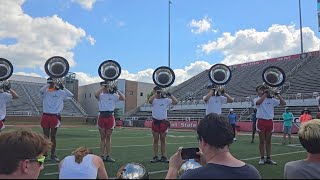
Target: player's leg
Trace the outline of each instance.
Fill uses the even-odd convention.
[[[106,159],[107,162],[115,162],[115,160],[111,158],[111,137],[113,130],[114,129],[106,129],[106,140],[105,138],[106,146],[106,150],[107,154]]]
[[[287,130],[286,126],[283,126],[283,143],[281,144],[285,145],[286,143],[286,138]]]
[[[265,160],[264,159],[264,155],[265,139],[265,135],[266,137],[265,131],[264,120],[257,119],[259,120],[257,120],[257,124],[256,128],[258,132],[259,136],[259,149],[260,157],[259,164],[262,165],[263,165]]]
[[[167,132],[163,132],[165,133],[160,133],[161,150],[161,156],[162,154],[160,161],[168,163],[169,162],[166,157],[166,138]]]
[[[51,151],[51,160],[58,162],[60,161],[57,157],[55,153],[56,149],[56,136],[58,128],[51,128],[50,132],[50,136],[52,144]]]
[[[106,141],[106,129],[102,128],[99,127],[100,141],[100,154],[102,159],[105,160],[104,156],[105,157]]]
[[[256,130],[256,123],[253,122],[252,125],[252,138],[251,143],[254,143],[254,141]]]
[[[158,132],[152,131],[153,139],[153,150],[154,156],[152,160],[149,162],[155,163],[153,162],[157,162],[159,161],[158,152],[158,148],[160,133]]]
[[[271,120],[267,122],[266,127],[266,150],[267,158],[266,162],[267,164],[276,165],[277,163],[275,161],[271,160],[271,147],[272,133],[274,128],[273,125],[273,120],[272,122]]]

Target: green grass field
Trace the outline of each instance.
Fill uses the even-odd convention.
[[[135,162],[140,163],[146,167],[149,172],[151,178],[164,178],[169,164],[161,163],[157,163],[153,164],[148,161],[153,157],[151,129],[119,128],[115,128],[112,138],[112,156],[116,161],[116,163],[105,163],[105,164],[109,177],[115,177],[118,169],[123,165],[130,162]],[[277,161],[278,165],[258,165],[258,159],[259,155],[258,150],[258,139],[257,135],[255,143],[250,143],[251,137],[250,135],[242,134],[238,134],[237,138],[238,140],[231,145],[231,152],[235,157],[253,165],[257,168],[264,179],[277,178],[283,178],[283,169],[286,162],[294,160],[303,159],[306,155],[304,149],[300,146],[297,138],[293,138],[293,145],[281,145],[282,137],[273,137],[273,144],[272,148],[273,160]],[[57,136],[57,156],[61,159],[68,155],[76,148],[80,146],[86,146],[92,149],[95,154],[99,155],[99,132],[95,126],[78,126],[80,127],[59,128]],[[170,131],[167,140],[167,153],[168,159],[177,150],[179,146],[188,147],[195,147],[199,144],[196,139],[196,132],[186,132]],[[58,178],[58,167],[56,163],[46,162],[44,170],[42,170],[39,179],[54,179]],[[32,128],[32,130],[42,132],[40,128]],[[13,127],[7,129],[7,130],[14,129]]]

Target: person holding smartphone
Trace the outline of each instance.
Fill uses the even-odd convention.
[[[257,169],[253,166],[237,159],[230,153],[229,146],[232,144],[234,136],[232,128],[228,121],[227,117],[223,115],[219,115],[214,113],[210,113],[202,119],[199,123],[197,128],[197,132],[199,143],[199,147],[200,151],[195,153],[200,158],[195,158],[196,161],[200,163],[203,167],[192,169],[187,171],[178,178],[182,179],[261,179],[261,176]],[[182,159],[184,149],[180,147],[176,153],[170,158],[169,163],[169,169],[165,179],[176,179],[178,176],[178,171],[182,165],[186,160]]]

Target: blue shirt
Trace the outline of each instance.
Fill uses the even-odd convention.
[[[232,113],[228,115],[229,123],[231,124],[235,124],[237,119],[237,118],[236,114]]]

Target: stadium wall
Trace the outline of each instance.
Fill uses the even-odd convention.
[[[40,125],[41,119],[41,117],[39,116],[6,116],[6,120],[5,124],[8,125],[25,124]],[[85,117],[62,117],[62,126],[63,124],[74,123],[79,123],[79,124],[87,122]]]

